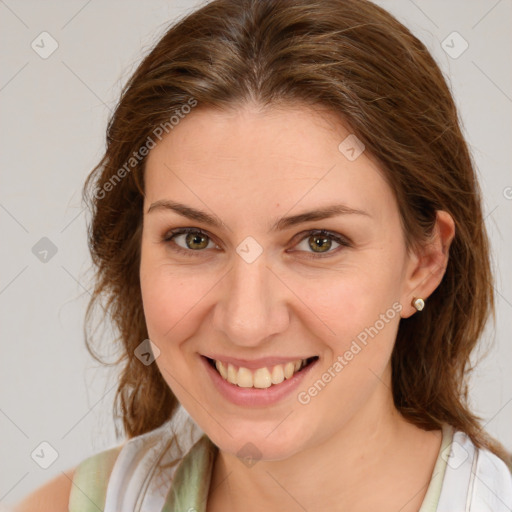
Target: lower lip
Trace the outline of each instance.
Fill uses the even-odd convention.
[[[317,359],[306,367],[293,375],[290,379],[285,379],[282,383],[262,389],[258,388],[245,388],[230,383],[221,377],[217,370],[213,368],[206,357],[200,356],[206,370],[214,384],[222,395],[228,400],[236,405],[247,406],[266,406],[274,404],[291,394],[299,385],[303,379],[316,364],[319,360]]]

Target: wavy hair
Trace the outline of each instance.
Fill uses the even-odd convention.
[[[392,389],[395,406],[408,421],[426,430],[439,429],[444,421],[467,434],[477,446],[489,449],[511,465],[511,457],[501,445],[487,434],[468,404],[468,378],[471,371],[470,357],[491,314],[495,316],[489,242],[483,218],[479,184],[451,92],[440,69],[424,45],[409,30],[385,10],[367,0],[213,0],[172,25],[143,60],[128,81],[108,125],[105,154],[84,183],[83,197],[93,215],[88,226],[88,242],[95,271],[93,295],[86,311],[85,336],[90,353],[98,359],[91,346],[90,326],[96,305],[104,307],[103,319],[116,327],[121,371],[114,407],[115,418],[121,418],[126,436],[133,437],[157,428],[174,415],[178,402],[155,365],[143,366],[135,355],[135,348],[148,337],[142,304],[139,276],[145,153],[159,126],[172,130],[171,116],[179,114],[192,99],[198,108],[231,109],[250,101],[269,109],[280,104],[317,106],[337,114],[376,159],[395,194],[408,247],[426,241],[434,226],[437,210],[445,210],[454,218],[456,230],[445,275],[422,313],[400,321],[392,358]]]

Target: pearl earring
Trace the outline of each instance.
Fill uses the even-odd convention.
[[[416,308],[417,311],[421,311],[424,309],[425,303],[423,299],[421,298],[416,298],[414,296],[411,302],[411,305]]]

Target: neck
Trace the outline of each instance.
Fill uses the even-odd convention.
[[[398,412],[394,406],[389,386],[383,382],[365,405],[342,429],[333,433],[326,439],[284,460],[261,460],[251,467],[246,466],[235,456],[219,450],[214,467],[208,500],[207,512],[216,512],[221,510],[246,511],[251,503],[250,510],[349,510],[353,512],[370,510],[412,512],[418,512],[428,487],[441,442],[441,431],[426,432],[406,421]]]

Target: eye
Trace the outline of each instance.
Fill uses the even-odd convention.
[[[330,250],[333,249],[333,244],[337,244],[334,249],[338,249],[340,247],[351,247],[351,243],[346,239],[340,235],[323,230],[312,230],[307,232],[305,237],[302,238],[300,243],[295,246],[297,248],[302,251],[311,253],[307,257],[317,258],[318,257],[330,256],[331,254],[339,252],[338,250]]]
[[[197,228],[179,228],[169,231],[163,238],[163,242],[171,243],[174,247],[173,250],[195,256],[194,252],[198,253],[207,248],[218,248],[216,244],[211,239],[208,234]]]
[[[220,249],[207,233],[198,228],[187,227],[174,229],[166,233],[162,239],[163,242],[171,244],[172,250],[184,254],[191,256],[198,256],[206,249]],[[301,252],[310,253],[305,257],[314,258],[318,258],[327,257],[334,253],[337,253],[339,247],[352,247],[351,242],[337,233],[329,232],[325,230],[311,230],[305,232],[293,252],[297,249]],[[333,243],[336,244],[333,249]]]

